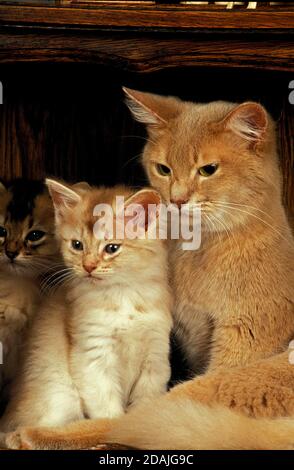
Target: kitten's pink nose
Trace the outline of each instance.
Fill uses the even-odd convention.
[[[85,270],[86,271],[90,274],[97,266],[98,265],[94,263],[90,263],[90,262],[88,263],[84,263],[83,266]]]
[[[171,199],[171,203],[175,204],[176,205],[177,205],[180,209],[181,205],[188,203],[189,199],[187,198],[183,199],[185,198],[180,198],[182,199]]]

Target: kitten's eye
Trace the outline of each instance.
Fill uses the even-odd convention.
[[[218,165],[216,164],[208,164],[210,165],[206,165],[198,169],[198,171],[201,176],[208,177],[214,174],[216,171],[218,167]]]
[[[119,244],[109,244],[104,247],[104,251],[108,254],[113,254],[115,253],[120,249],[121,245]]]
[[[169,176],[171,172],[170,168],[165,165],[161,164],[156,164],[156,168],[158,172],[161,176]]]
[[[38,241],[44,237],[45,233],[45,232],[38,230],[34,230],[36,231],[32,231],[26,236],[26,240],[29,241],[33,242]]]
[[[0,227],[0,238],[5,238],[7,236],[7,232],[5,228],[1,226]]]
[[[80,241],[76,240],[72,240],[71,244],[73,249],[77,250],[78,251],[82,251],[83,249],[83,243]]]

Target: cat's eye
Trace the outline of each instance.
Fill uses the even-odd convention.
[[[156,164],[156,168],[158,173],[162,176],[169,176],[171,172],[170,168],[168,166],[161,164]]]
[[[83,249],[83,243],[81,241],[77,240],[72,240],[71,244],[73,249],[77,250],[78,251],[82,251]]]
[[[7,236],[7,232],[5,228],[1,226],[0,227],[0,238],[5,238]]]
[[[120,249],[121,245],[119,244],[107,244],[104,248],[104,250],[106,253],[111,255],[115,253]]]
[[[30,232],[29,232],[27,236],[26,235],[26,240],[31,242],[35,242],[40,240],[45,236],[45,232],[40,230],[34,230]]]
[[[208,164],[210,165],[206,165],[198,169],[198,171],[201,176],[208,177],[214,174],[216,171],[218,167],[218,165],[216,164]]]

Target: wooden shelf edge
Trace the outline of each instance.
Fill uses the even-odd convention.
[[[208,39],[190,37],[183,38],[179,41],[177,37],[173,38],[160,37],[156,34],[150,35],[145,34],[135,35],[127,33],[114,34],[110,32],[95,34],[91,32],[80,34],[67,31],[62,34],[43,32],[34,33],[24,31],[20,27],[17,33],[6,32],[0,34],[0,63],[27,62],[73,62],[102,64],[123,70],[134,72],[150,72],[171,67],[204,67],[249,68],[286,71],[294,71],[294,62],[292,41],[268,40],[242,41],[230,38],[226,38],[221,41],[212,38]]]
[[[95,7],[71,5],[55,7],[33,6],[21,6],[0,4],[0,25],[20,25],[61,26],[75,26],[109,28],[128,28],[186,30],[230,30],[235,29],[244,31],[249,30],[284,30],[288,32],[294,28],[294,9],[289,9],[264,9],[235,11],[225,10],[220,11],[196,10],[189,8],[181,8],[169,6],[140,6],[136,7],[95,5]]]

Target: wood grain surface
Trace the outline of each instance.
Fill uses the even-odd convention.
[[[189,66],[215,66],[233,68],[247,68],[294,71],[294,64],[293,43],[291,38],[269,38],[247,41],[243,39],[206,37],[200,36],[192,38],[164,35],[164,37],[156,35],[149,36],[143,33],[138,34],[122,33],[86,33],[66,31],[57,33],[40,30],[36,33],[17,31],[13,32],[0,31],[0,63],[20,61],[49,62],[63,61],[68,62],[80,62],[102,64],[129,71],[144,72],[149,72],[166,68]]]
[[[108,4],[99,2],[99,5],[82,6],[78,4],[74,5],[54,6],[21,6],[5,4],[0,6],[0,22],[8,24],[16,23],[21,24],[60,25],[76,25],[118,28],[124,28],[177,29],[193,30],[202,29],[259,29],[268,30],[293,29],[294,15],[294,10],[292,6],[281,8],[259,8],[255,10],[227,10],[223,8],[209,7],[198,7],[190,5],[168,5]]]

